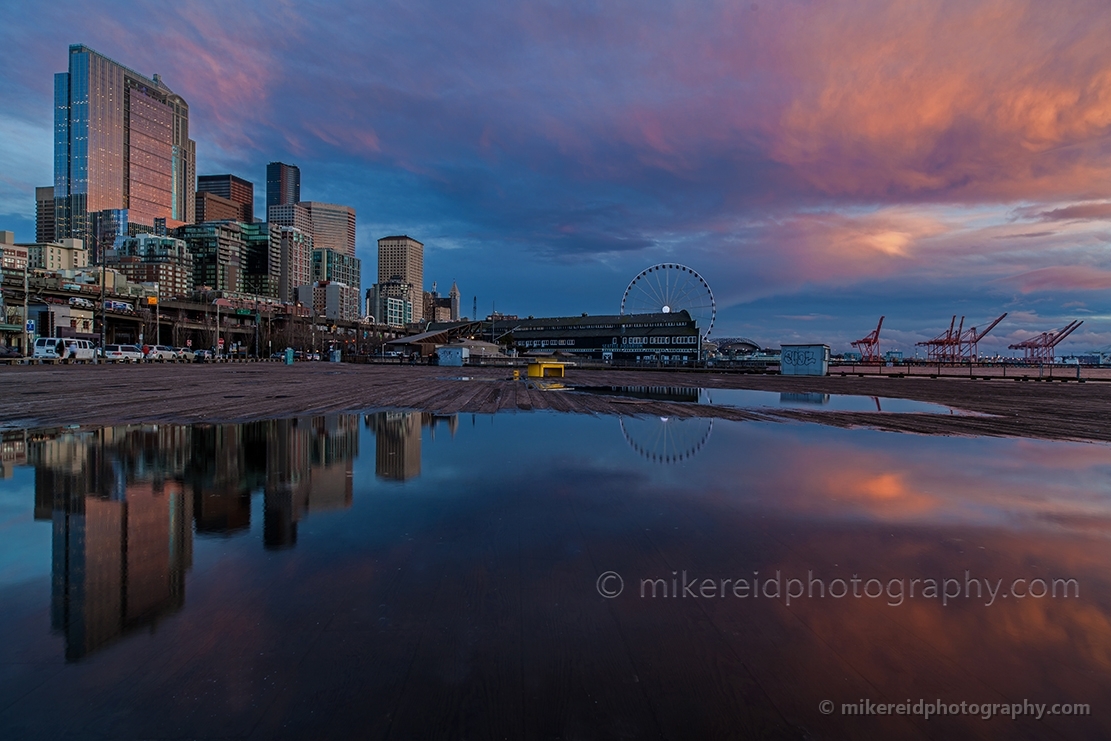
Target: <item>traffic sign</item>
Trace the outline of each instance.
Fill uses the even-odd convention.
[[[187,339],[186,346],[191,348],[192,344],[192,340],[191,339]]]
[[[223,347],[225,343],[224,338],[219,338],[218,343],[219,347]]]
[[[26,332],[34,334],[35,330],[35,320],[27,320],[26,325]]]

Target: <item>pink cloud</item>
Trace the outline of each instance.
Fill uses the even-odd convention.
[[[1088,266],[1074,265],[1060,265],[1038,269],[1008,277],[1003,282],[1014,286],[1024,293],[1030,293],[1040,291],[1092,291],[1111,289],[1111,271]]]

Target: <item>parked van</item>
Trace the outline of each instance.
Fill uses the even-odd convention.
[[[65,340],[57,338],[40,338],[35,341],[32,357],[38,359],[58,359],[64,356],[65,348]]]
[[[96,348],[89,340],[71,339],[65,339],[63,359],[85,362],[91,362],[95,361],[96,355]]]

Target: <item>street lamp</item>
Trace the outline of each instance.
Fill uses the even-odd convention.
[[[161,345],[160,336],[160,296],[159,283],[155,281],[154,286],[156,294],[155,299],[156,312],[155,341],[155,345]]]

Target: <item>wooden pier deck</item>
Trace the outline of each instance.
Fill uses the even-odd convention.
[[[569,369],[565,390],[545,390],[530,382],[511,380],[511,369],[483,367],[454,368],[317,363],[286,366],[277,363],[110,366],[12,366],[0,368],[0,424],[6,427],[171,422],[229,421],[386,408],[411,409],[445,414],[551,410],[555,412],[616,415],[703,416],[741,420],[812,421],[839,426],[869,426],[887,430],[928,434],[1008,436],[1111,442],[1111,384],[941,378],[838,377],[808,378],[701,372]],[[797,393],[807,392],[903,398],[957,407],[991,416],[967,416],[819,411],[792,408],[744,409],[598,395],[573,391],[574,387],[600,385],[669,387],[738,388]]]

